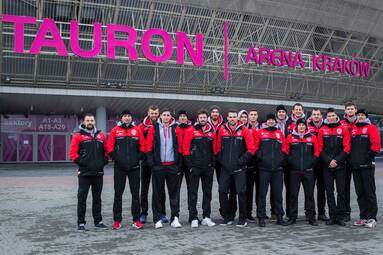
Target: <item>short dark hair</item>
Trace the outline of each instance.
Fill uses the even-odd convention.
[[[321,111],[320,108],[313,108],[312,111]]]
[[[87,117],[93,117],[94,119],[95,115],[92,113],[86,113],[83,118],[84,119]]]
[[[156,105],[151,105],[148,107],[148,111],[151,110],[153,110],[154,111],[159,109],[160,108]]]
[[[303,105],[300,103],[295,103],[293,106],[293,111],[297,105],[298,106],[299,106],[303,108]]]
[[[331,107],[327,109],[327,113],[326,114],[330,113],[334,113],[332,112],[336,113],[335,109]]]
[[[230,109],[227,111],[227,115],[228,117],[229,113],[236,113],[236,116],[238,111],[234,109]]]
[[[208,116],[208,111],[205,109],[200,109],[197,113],[197,118],[199,115],[206,114],[204,115]]]
[[[160,114],[163,114],[165,112],[169,112],[172,116],[171,110],[168,108],[163,108],[160,112]]]
[[[347,107],[354,106],[356,109],[357,107],[355,103],[350,101],[351,102],[347,102],[345,105],[345,110]]]
[[[252,108],[249,110],[249,114],[250,112],[254,112],[254,111],[258,113],[258,110],[256,108]]]

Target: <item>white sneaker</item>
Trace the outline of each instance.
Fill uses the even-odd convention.
[[[365,225],[365,227],[372,228],[374,228],[377,224],[377,223],[374,219],[371,219],[367,220],[367,221]]]
[[[173,221],[171,223],[171,227],[178,228],[182,227],[182,226],[179,221],[178,217],[174,217]]]
[[[160,220],[156,222],[155,225],[155,229],[163,228],[163,225],[161,220]]]
[[[192,220],[191,225],[192,228],[196,228],[200,225],[199,224],[198,220]]]
[[[202,221],[201,223],[202,225],[211,227],[216,225],[216,223],[215,223],[209,218],[205,217]]]

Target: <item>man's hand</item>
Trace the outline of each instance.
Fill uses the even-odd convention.
[[[332,159],[329,165],[330,168],[336,168],[338,166],[337,161],[333,159],[333,161]]]

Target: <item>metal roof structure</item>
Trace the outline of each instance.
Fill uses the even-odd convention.
[[[377,24],[382,18],[383,4],[373,4],[368,1],[360,4],[353,0],[341,1],[311,1],[303,6],[303,1],[201,1],[197,3],[188,1],[88,0],[2,0],[0,4],[1,14],[33,16],[40,21],[44,18],[52,18],[56,20],[65,44],[69,46],[69,22],[75,19],[80,22],[80,46],[85,49],[92,48],[93,29],[91,24],[98,22],[104,25],[111,23],[128,25],[137,29],[139,38],[147,28],[163,28],[173,37],[177,31],[182,31],[191,36],[201,32],[204,36],[204,66],[195,68],[189,60],[183,65],[176,65],[174,56],[166,63],[158,64],[142,59],[138,61],[129,61],[124,50],[118,51],[116,59],[110,60],[103,55],[90,59],[83,59],[71,54],[67,57],[57,56],[51,49],[45,48],[39,55],[21,54],[14,53],[13,25],[5,23],[0,25],[1,38],[0,43],[0,63],[1,85],[43,88],[102,90],[201,95],[317,102],[327,104],[341,104],[351,100],[362,106],[379,113],[383,113],[383,43],[382,24]],[[266,65],[243,64],[249,47],[279,49],[299,51],[309,63],[311,54],[325,54],[349,59],[355,56],[360,60],[371,63],[371,72],[368,78],[357,77],[336,73],[313,71],[309,68],[296,68],[278,67]],[[223,80],[223,22],[229,22],[229,80]],[[317,7],[317,16],[336,12],[354,19],[347,23],[328,20],[318,23],[318,17],[312,16],[312,23],[307,16]],[[29,49],[39,27],[27,25],[25,31],[25,48]],[[153,51],[161,52],[163,48],[161,41],[152,41]],[[274,5],[278,7],[286,6],[283,11],[270,8],[266,10],[267,5]],[[265,12],[254,7],[254,3],[264,4]],[[307,8],[307,13],[299,15],[293,10],[303,11]],[[366,22],[357,18],[362,15],[366,16]],[[353,5],[356,13],[347,12]],[[363,31],[364,25],[372,29]],[[349,25],[354,22],[355,30]]]

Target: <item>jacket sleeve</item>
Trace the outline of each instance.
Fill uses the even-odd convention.
[[[285,150],[284,150],[288,156],[290,153],[291,140],[292,136],[293,135],[289,134],[286,139],[285,144]]]
[[[221,127],[218,131],[217,137],[216,148],[216,154],[219,154],[221,152],[222,138],[222,129]]]
[[[243,135],[245,140],[247,151],[248,152],[252,155],[254,155],[256,150],[255,147],[255,145],[253,137],[249,129],[245,128],[243,130]]]
[[[109,155],[114,152],[115,144],[116,130],[117,129],[113,128],[110,133],[107,141],[106,150],[107,154]]]
[[[314,149],[314,156],[318,158],[319,158],[321,152],[319,143],[317,138],[314,134],[312,137],[312,138]]]
[[[190,155],[191,141],[192,143],[193,135],[193,129],[187,129],[184,135],[184,137],[182,147],[182,153],[185,157],[186,156]]]
[[[379,153],[381,148],[381,144],[379,131],[378,130],[376,126],[372,124],[369,130],[369,137],[371,145],[370,150],[375,153]]]
[[[284,138],[282,131],[281,133],[282,147],[282,152],[286,155],[288,155],[287,147],[286,142],[285,136]]]
[[[79,151],[80,137],[79,133],[76,133],[72,138],[70,146],[69,155],[71,161],[76,161],[78,159],[79,155]]]
[[[344,151],[347,155],[350,154],[351,148],[351,139],[350,130],[349,132],[348,128],[344,128],[345,130],[343,139],[343,143]]]
[[[146,143],[145,138],[140,128],[136,128],[138,134],[139,140],[139,151],[142,153],[146,153]]]
[[[323,145],[323,130],[321,129],[319,130],[318,139],[318,145],[320,152],[320,159],[328,166],[330,163],[332,159],[332,158],[328,157],[330,156],[323,150],[324,143]]]
[[[146,153],[152,153],[153,149],[154,135],[154,131],[155,133],[154,127],[150,127],[152,128],[149,128],[146,140]]]

